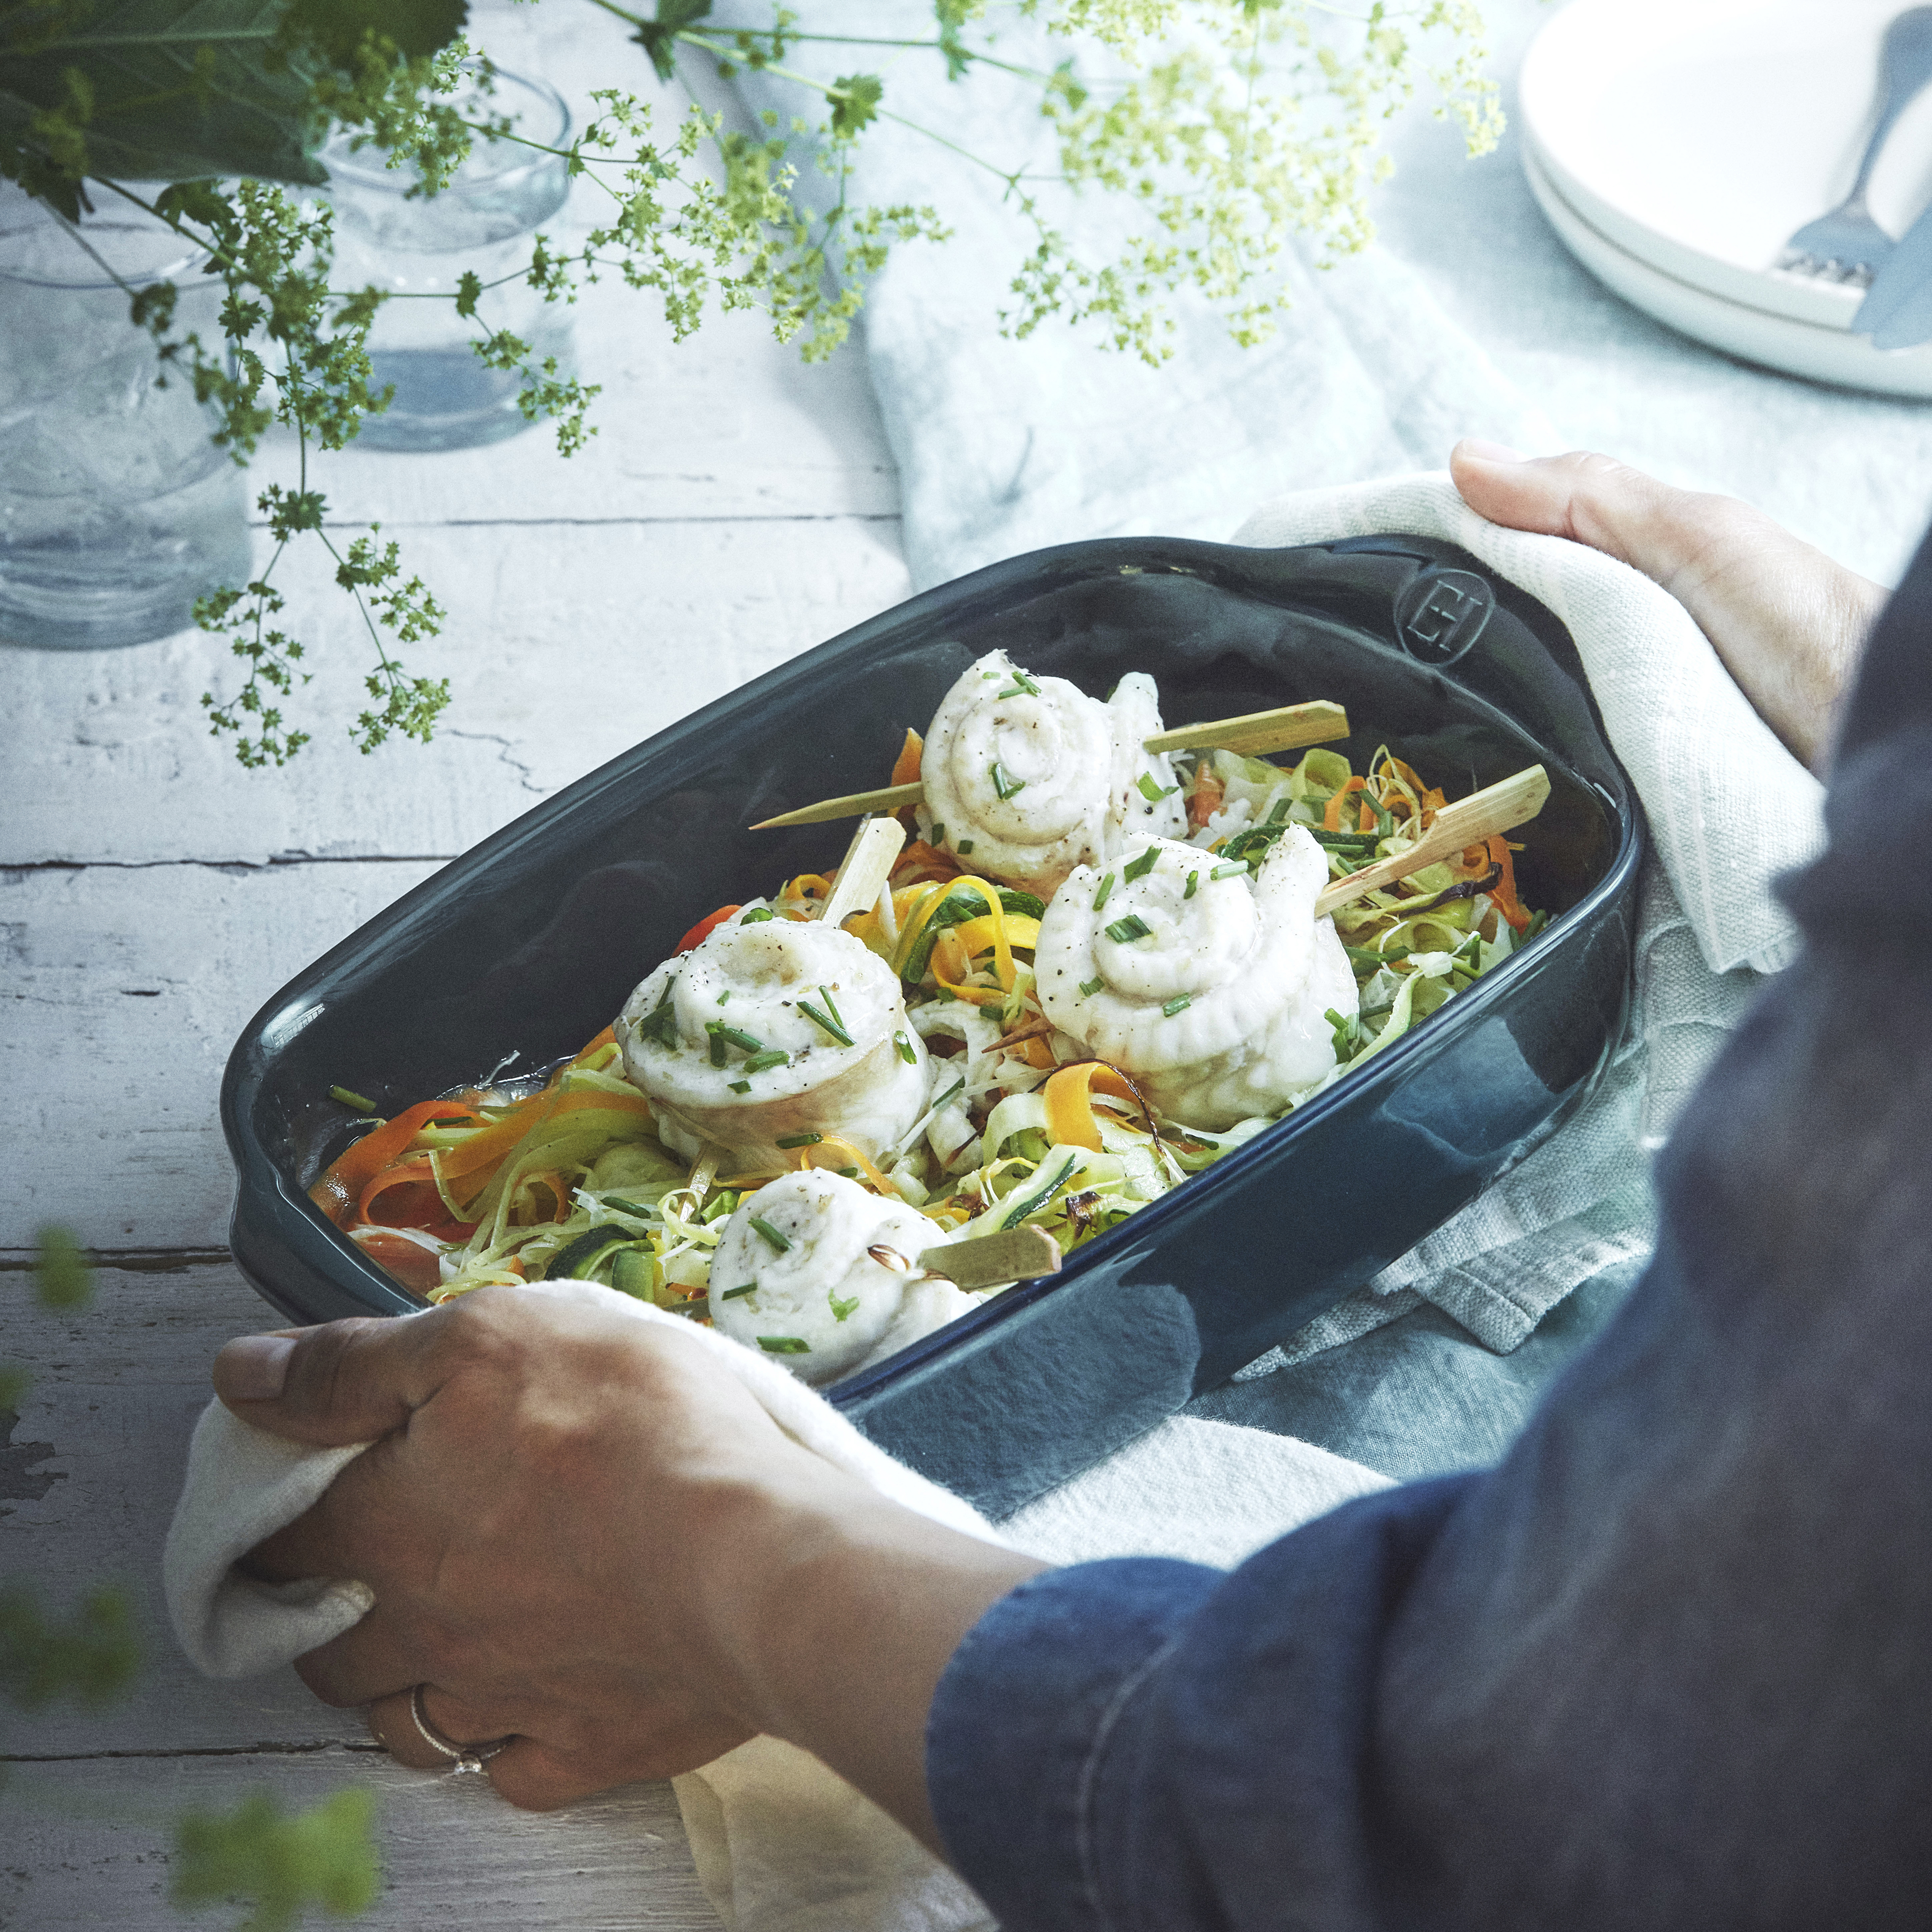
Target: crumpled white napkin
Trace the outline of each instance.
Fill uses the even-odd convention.
[[[1112,1555],[1161,1555],[1229,1565],[1307,1518],[1388,1483],[1375,1472],[1284,1436],[1176,1418],[1108,1462],[1031,1506],[996,1532],[970,1506],[885,1455],[824,1400],[766,1356],[592,1283],[555,1289],[644,1321],[674,1323],[737,1377],[794,1440],[907,1506],[962,1531],[1063,1562]],[[730,1932],[967,1932],[993,1923],[972,1890],[870,1802],[807,1754],[775,1738],[758,1738],[674,1782],[701,1882]],[[286,1664],[351,1628],[374,1602],[368,1587],[350,1579],[268,1586],[236,1574],[233,1563],[264,1537],[304,1513],[363,1446],[310,1450],[268,1436],[216,1403],[200,1418],[164,1560],[164,1594],[178,1640],[196,1666],[213,1677],[241,1677]]]
[[[1234,536],[1235,543],[1281,547],[1394,530],[1451,540],[1550,607],[1571,631],[1614,747],[1646,806],[1654,849],[1642,880],[1632,1019],[1604,1082],[1580,1114],[1480,1199],[1378,1274],[1363,1291],[1243,1372],[1251,1377],[1354,1337],[1426,1299],[1495,1349],[1513,1349],[1573,1288],[1608,1265],[1648,1252],[1653,1219],[1648,1160],[1756,991],[1760,976],[1788,964],[1798,944],[1796,929],[1772,892],[1775,879],[1822,849],[1822,787],[1759,718],[1684,607],[1638,572],[1576,543],[1500,528],[1468,508],[1445,473],[1431,473],[1286,495],[1261,507]]]

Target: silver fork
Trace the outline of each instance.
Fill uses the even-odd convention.
[[[1894,239],[1870,215],[1865,202],[1866,189],[1883,146],[1900,115],[1932,78],[1932,6],[1920,6],[1902,13],[1889,24],[1882,43],[1874,128],[1864,152],[1852,190],[1840,206],[1798,230],[1786,243],[1775,266],[1783,270],[1845,286],[1865,288],[1894,245]]]

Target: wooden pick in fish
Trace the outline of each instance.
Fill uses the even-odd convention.
[[[1431,825],[1413,847],[1330,884],[1316,898],[1314,912],[1318,919],[1370,891],[1380,890],[1490,836],[1503,833],[1537,816],[1550,794],[1550,785],[1545,768],[1538,764],[1438,811]]]
[[[876,903],[906,839],[904,828],[895,818],[877,817],[866,819],[852,841],[837,872],[830,895],[819,916],[822,922],[836,926],[852,914],[869,908]]]
[[[1216,747],[1250,756],[1348,737],[1351,728],[1344,708],[1327,700],[1316,700],[1218,721],[1190,724],[1156,734],[1144,742],[1150,753]],[[776,829],[896,810],[924,799],[923,782],[916,781],[822,801],[758,823],[749,830]]]
[[[908,784],[891,786],[822,801],[754,824],[750,830],[774,829],[826,821],[869,814],[889,812],[921,801],[925,795],[922,782],[915,781]]]
[[[948,1277],[962,1289],[975,1290],[1058,1272],[1062,1263],[1058,1243],[1037,1226],[1024,1225],[997,1233],[926,1249],[919,1257],[919,1264],[924,1270]]]
[[[1221,720],[1183,726],[1161,732],[1144,740],[1145,748],[1154,754],[1192,749],[1220,748],[1249,757],[1348,737],[1352,729],[1344,707],[1326,700],[1316,700]]]

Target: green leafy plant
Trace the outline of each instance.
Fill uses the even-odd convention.
[[[1054,317],[1156,364],[1172,352],[1172,298],[1186,290],[1215,305],[1240,344],[1266,340],[1288,306],[1285,256],[1299,236],[1331,262],[1372,238],[1367,194],[1388,170],[1382,130],[1424,86],[1477,155],[1495,144],[1501,125],[1475,0],[1374,0],[1360,14],[1318,0],[1022,0],[994,17],[981,0],[932,0],[932,30],[902,37],[812,33],[782,4],[760,28],[714,25],[710,0],[657,0],[650,14],[588,0],[623,29],[656,78],[688,96],[674,128],[659,131],[655,104],[614,85],[562,158],[603,205],[602,217],[573,249],[536,236],[527,267],[493,284],[464,275],[450,301],[487,366],[518,374],[524,413],[551,422],[563,454],[582,447],[596,393],[489,318],[493,290],[514,280],[560,303],[608,274],[656,298],[675,338],[688,336],[710,310],[758,309],[811,361],[845,340],[872,278],[897,246],[947,238],[941,209],[854,199],[854,154],[882,122],[912,130],[998,181],[1027,237],[997,312],[1000,328],[1023,338]],[[335,286],[331,211],[290,193],[323,183],[318,149],[332,130],[377,149],[431,196],[448,184],[478,138],[532,143],[487,106],[492,71],[461,40],[462,0],[14,0],[0,9],[0,170],[70,218],[106,195],[145,207],[205,250],[224,292],[218,342],[175,331],[176,291],[164,284],[134,298],[132,313],[218,417],[216,440],[244,461],[273,423],[293,430],[301,457],[298,488],[262,494],[272,554],[258,578],[203,599],[198,621],[227,640],[244,674],[232,695],[203,699],[211,725],[249,766],[282,764],[309,740],[282,707],[308,676],[273,577],[290,542],[322,542],[360,610],[377,660],[351,735],[366,752],[394,734],[427,740],[449,698],[448,683],[408,674],[394,650],[435,636],[443,612],[390,544],[335,547],[308,458],[344,446],[388,397],[371,391],[368,334],[384,294]],[[949,80],[1018,90],[1047,136],[1043,158],[986,154],[895,108],[895,63],[935,62]],[[749,132],[700,105],[698,78],[752,72],[796,98],[799,113],[764,110]],[[825,44],[855,69],[827,82],[794,64],[799,50]],[[1117,218],[1086,220],[1097,201]]]
[[[374,1797],[365,1788],[347,1787],[291,1814],[270,1793],[248,1793],[226,1812],[190,1811],[174,1822],[170,1898],[184,1909],[244,1898],[254,1902],[236,1932],[288,1932],[312,1906],[345,1918],[364,1912],[380,1891],[381,1867],[374,1838]],[[24,1583],[0,1584],[0,1702],[28,1712],[62,1700],[92,1711],[109,1708],[127,1691],[140,1672],[142,1652],[130,1604],[121,1590],[96,1587],[64,1615],[49,1612]],[[92,1274],[81,1244],[70,1231],[56,1226],[40,1229],[32,1280],[40,1305],[64,1313],[84,1311],[93,1296]],[[17,1364],[0,1367],[0,1410],[14,1410],[32,1380]],[[20,1795],[28,1779],[6,1780],[7,1765],[0,1760],[0,1804]]]

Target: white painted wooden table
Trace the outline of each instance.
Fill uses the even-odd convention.
[[[196,699],[232,670],[219,646],[195,634],[117,653],[0,652],[0,710],[8,729],[0,804],[0,1060],[8,1180],[0,1209],[0,1355],[27,1363],[37,1379],[0,1454],[0,1580],[29,1576],[57,1603],[104,1577],[124,1582],[140,1607],[148,1657],[136,1695],[106,1714],[0,1714],[0,1754],[16,1761],[0,1808],[0,1927],[37,1932],[230,1923],[238,1913],[178,1920],[167,1904],[166,1820],[190,1804],[225,1806],[254,1787],[302,1803],[351,1778],[378,1789],[388,1885],[369,1928],[713,1928],[667,1786],[637,1786],[547,1817],[515,1813],[476,1781],[399,1770],[372,1746],[355,1714],[326,1710],[288,1673],[234,1685],[205,1683],[177,1657],[160,1612],[158,1554],[213,1352],[270,1318],[224,1253],[231,1173],[215,1114],[220,1070],[234,1035],[283,980],[452,857],[584,772],[738,683],[905,596],[895,480],[858,353],[810,370],[740,316],[675,347],[647,302],[607,284],[581,302],[575,320],[585,375],[604,386],[591,448],[566,463],[541,429],[490,449],[423,458],[346,452],[316,474],[340,523],[382,521],[452,614],[442,639],[408,654],[413,669],[452,676],[457,694],[433,747],[396,744],[364,759],[344,736],[363,658],[344,600],[310,560],[290,575],[291,616],[317,646],[315,681],[297,701],[323,721],[286,772],[247,774],[206,734]],[[562,8],[545,26],[541,68],[574,100],[614,77],[644,90],[649,70],[614,28]],[[34,1310],[23,1271],[38,1226],[69,1224],[104,1258],[94,1308],[68,1318]],[[257,461],[259,482],[286,471],[289,451]]]

